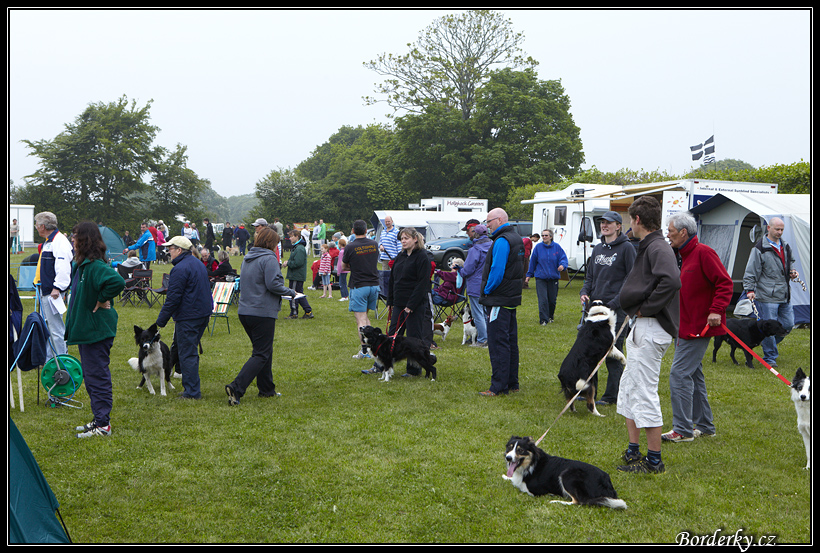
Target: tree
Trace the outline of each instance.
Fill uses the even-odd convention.
[[[260,217],[272,220],[274,216],[288,222],[300,222],[311,220],[314,216],[305,203],[308,182],[296,174],[293,170],[280,168],[272,171],[263,179],[256,184],[256,196],[260,202],[248,212],[248,220],[254,220]]]
[[[526,66],[535,68],[536,62],[530,58],[523,59],[520,47],[524,40],[523,33],[514,33],[510,20],[505,20],[501,14],[486,10],[473,10],[457,16],[450,15],[439,18],[423,31],[415,45],[408,44],[410,52],[404,55],[383,54],[373,61],[365,62],[364,66],[385,77],[385,81],[375,89],[394,110],[404,110],[419,114],[432,105],[443,105],[457,109],[465,120],[471,116],[474,107],[476,91],[496,65],[502,64],[515,68]],[[366,103],[373,104],[380,100],[366,96]]]
[[[40,168],[31,176],[30,184],[44,193],[43,197],[48,203],[38,202],[42,209],[48,209],[72,220],[89,219],[111,224],[134,206],[121,204],[127,195],[146,189],[142,177],[155,166],[159,152],[151,146],[159,128],[150,124],[149,112],[151,101],[139,109],[135,101],[130,104],[124,96],[116,102],[91,104],[53,140],[23,141],[40,159]]]

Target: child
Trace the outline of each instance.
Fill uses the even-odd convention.
[[[332,298],[332,291],[330,282],[330,278],[332,269],[332,257],[329,251],[329,244],[325,243],[321,245],[321,254],[318,274],[321,276],[323,293],[319,298]]]

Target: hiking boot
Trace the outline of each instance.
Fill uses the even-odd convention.
[[[109,436],[111,433],[111,428],[110,424],[104,427],[98,426],[93,422],[93,427],[85,431],[77,433],[77,438],[84,438],[98,436]]]
[[[657,464],[650,463],[647,457],[643,457],[640,461],[631,463],[626,465],[618,466],[617,470],[621,472],[653,474],[665,473],[665,467],[662,461]]]
[[[634,452],[628,448],[627,448],[623,454],[622,459],[627,465],[640,462],[643,457],[638,450]]]
[[[694,440],[693,436],[688,437],[678,433],[673,430],[661,435],[663,441],[674,442],[690,442]]]
[[[313,319],[314,317],[312,311],[305,313],[302,317],[302,319]]]

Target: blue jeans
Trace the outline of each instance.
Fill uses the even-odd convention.
[[[756,302],[759,314],[761,319],[777,319],[785,329],[789,333],[794,326],[794,315],[791,303],[764,303],[760,301]],[[778,345],[783,339],[783,337],[768,336],[761,343],[763,351],[763,359],[772,366],[776,366],[776,360],[778,356]]]
[[[478,296],[468,296],[469,303],[474,325],[475,325],[477,334],[476,338],[476,342],[482,344],[487,343],[487,334],[486,317],[484,309],[484,306],[480,305]]]
[[[179,368],[182,375],[182,382],[184,390],[181,395],[186,398],[201,399],[199,371],[199,357],[198,348],[201,338],[208,326],[210,317],[201,317],[203,318],[175,321],[175,338],[179,359]]]

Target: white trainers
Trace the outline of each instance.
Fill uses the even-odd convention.
[[[370,354],[365,352],[360,351],[356,354],[351,357],[354,359],[368,359],[372,358]]]
[[[92,422],[83,426],[76,427],[77,435],[78,438],[84,438],[96,436],[109,436],[111,433],[111,426],[110,424],[104,427],[97,426],[95,422]]]

